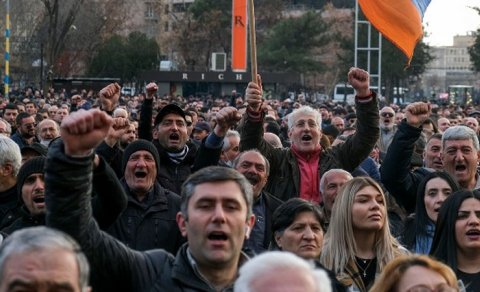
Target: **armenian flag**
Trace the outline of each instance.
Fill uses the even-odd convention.
[[[432,0],[357,0],[364,14],[373,26],[404,53],[408,58],[408,65],[411,61],[413,56],[414,49],[417,43],[423,37],[422,21],[425,11]]]

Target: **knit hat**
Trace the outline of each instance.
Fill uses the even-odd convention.
[[[38,154],[38,156],[41,156],[46,157],[48,150],[48,148],[44,145],[40,143],[36,142],[35,142],[30,145],[27,145],[21,148],[21,154],[23,155],[28,151],[32,151]]]
[[[123,158],[122,171],[125,171],[126,166],[129,159],[132,154],[138,151],[143,150],[150,152],[153,156],[156,164],[157,173],[158,173],[160,164],[160,160],[158,152],[155,146],[150,142],[146,140],[142,139],[139,139],[129,144],[124,151]]]
[[[176,114],[180,116],[185,120],[185,112],[177,105],[172,103],[163,107],[159,112],[155,118],[154,125],[156,126],[161,123],[165,116],[172,113]]]
[[[44,173],[44,170],[46,158],[42,156],[38,156],[30,159],[25,162],[21,167],[18,173],[17,178],[17,191],[19,195],[20,196],[21,196],[22,188],[24,183],[28,176],[29,176],[35,173]]]

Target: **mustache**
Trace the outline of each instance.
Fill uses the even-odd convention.
[[[45,195],[45,190],[43,189],[37,189],[33,191],[33,195]]]
[[[260,176],[254,173],[246,172],[248,173],[244,173],[244,175],[249,182],[253,185],[255,185],[261,180]]]

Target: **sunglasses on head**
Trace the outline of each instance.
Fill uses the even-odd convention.
[[[385,118],[389,117],[390,118],[394,116],[394,114],[393,113],[383,112],[385,113],[381,113],[381,116]]]

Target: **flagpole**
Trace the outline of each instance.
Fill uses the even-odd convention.
[[[252,82],[256,83],[257,79],[257,63],[256,42],[255,22],[254,5],[254,0],[249,0],[248,7],[249,30],[250,44],[250,54],[251,72]]]

